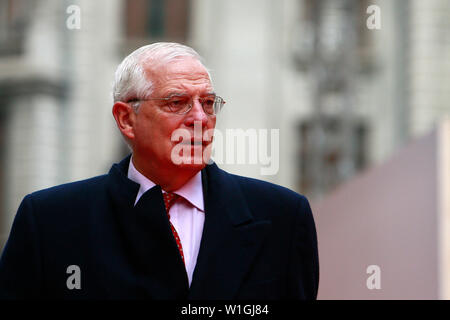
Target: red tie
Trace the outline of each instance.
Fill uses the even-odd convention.
[[[171,207],[176,201],[179,197],[177,194],[171,193],[167,193],[163,192],[163,197],[166,210],[168,216],[171,229],[175,239],[181,256],[184,263],[184,256],[182,246],[180,239],[176,230],[170,221],[170,216],[169,212]]]

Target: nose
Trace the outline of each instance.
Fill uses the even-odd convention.
[[[194,126],[194,123],[199,123],[204,127],[205,127],[208,121],[208,115],[205,113],[201,104],[197,98],[193,98],[192,104],[192,109],[188,112],[186,117],[185,120],[185,125],[188,126]]]

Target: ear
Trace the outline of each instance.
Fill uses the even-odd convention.
[[[134,134],[134,127],[136,114],[132,107],[128,104],[120,101],[113,104],[112,112],[118,127],[124,137],[130,141],[134,140],[135,135]]]

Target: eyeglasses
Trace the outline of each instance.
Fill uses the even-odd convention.
[[[182,115],[187,114],[192,108],[194,104],[192,97],[186,94],[173,94],[168,97],[164,98],[135,99],[127,102],[134,102],[156,100],[160,100],[165,101],[171,112]],[[198,100],[202,107],[205,113],[209,115],[215,115],[219,113],[225,103],[225,101],[221,97],[214,94],[210,94],[202,97],[199,97]]]

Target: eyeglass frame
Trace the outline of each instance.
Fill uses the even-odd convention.
[[[164,98],[158,98],[136,99],[132,99],[127,101],[127,103],[136,103],[146,101],[159,100],[168,102],[175,97],[185,97],[185,96],[189,97],[191,102],[188,105],[190,106],[183,113],[179,113],[172,110],[169,103],[168,106],[169,108],[172,113],[180,115],[184,115],[190,112],[190,111],[193,107],[194,103],[194,98],[191,96],[187,94],[173,94],[169,96]],[[200,97],[198,99],[201,105],[203,110],[206,114],[211,116],[216,115],[221,111],[223,107],[226,102],[223,98],[219,96],[214,93],[208,94],[210,96],[214,96],[214,104],[216,104],[216,100],[220,98],[220,107],[218,111],[211,114],[207,112],[206,111]]]

